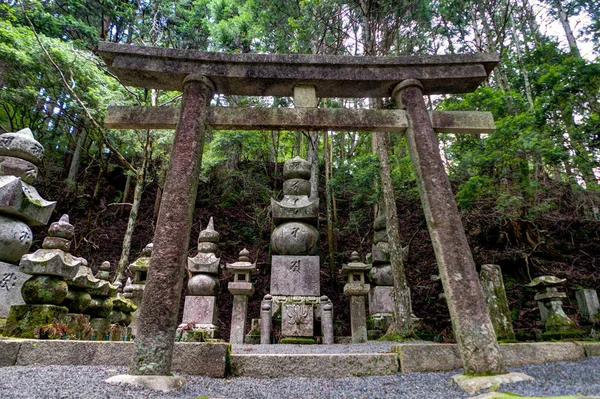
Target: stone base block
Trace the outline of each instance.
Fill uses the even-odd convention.
[[[457,344],[428,344],[420,345],[403,344],[392,346],[391,351],[399,353],[401,373],[440,371],[450,371],[463,367]],[[585,357],[584,349],[580,344],[571,342],[562,342],[560,343],[528,343],[500,344],[500,350],[506,366],[519,366],[527,364],[537,364],[556,361],[572,361],[579,360]]]
[[[269,378],[290,377],[302,377],[339,378],[357,376],[388,375],[398,373],[398,360],[395,353],[379,353],[375,354],[288,354],[269,354],[253,355],[231,354],[231,371],[234,376]]]
[[[213,296],[186,296],[183,315],[182,324],[210,324],[217,325],[218,320],[217,298]]]
[[[380,313],[393,313],[394,309],[394,305],[393,286],[376,286],[370,291],[369,296],[369,314]]]
[[[66,323],[66,316],[69,310],[65,307],[52,305],[15,305],[10,308],[5,329],[5,335],[8,336],[23,338],[35,338],[35,328]]]
[[[189,324],[182,324],[178,327],[177,334],[177,340],[181,342],[206,342],[210,340],[218,339],[220,335],[217,326],[212,324],[194,324],[192,329]]]
[[[91,318],[90,323],[92,330],[92,340],[97,341],[104,341],[110,339],[110,335],[111,323],[109,319],[103,318]]]
[[[133,353],[133,342],[62,341],[36,340],[24,340],[18,341],[0,340],[0,366],[55,365],[120,366],[129,366]],[[172,366],[172,371],[196,375],[201,375],[218,378],[223,378],[226,374],[226,364],[229,360],[229,344],[221,343],[175,343]]]
[[[318,256],[292,256],[272,255],[271,278],[271,287],[270,294],[274,296],[278,295],[295,296],[320,296],[320,284],[319,265],[320,261]]]
[[[314,312],[312,304],[300,303],[282,303],[281,322],[281,334],[285,337],[312,337],[314,334]]]
[[[21,292],[21,289],[23,285],[31,276],[22,272],[18,266],[0,261],[0,318],[7,318],[11,306],[16,305],[25,305]]]
[[[600,343],[586,342],[580,342],[583,346],[585,353],[586,357],[596,356],[600,356]]]

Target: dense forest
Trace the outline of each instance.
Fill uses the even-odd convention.
[[[8,1],[0,3],[0,134],[29,127],[47,150],[37,187],[43,198],[58,201],[53,221],[66,212],[77,229],[72,253],[86,257],[95,271],[105,259],[111,262],[115,280],[126,275],[126,267],[152,239],[173,133],[165,130],[105,130],[103,121],[108,105],[179,105],[180,93],[124,87],[107,69],[96,53],[98,41],[221,52],[324,54],[368,56],[457,54],[481,52],[499,53],[501,62],[488,81],[472,94],[428,97],[430,109],[492,111],[498,129],[492,134],[437,136],[477,265],[494,262],[502,267],[516,330],[530,327],[539,317],[532,293],[522,286],[536,276],[551,274],[568,279],[565,311],[572,317],[578,313],[573,290],[600,286],[600,0],[372,0],[308,0],[286,1],[260,0],[45,0]],[[294,156],[308,157],[311,133],[299,131],[217,131],[206,137],[189,256],[196,254],[195,238],[212,215],[221,237],[221,259],[232,263],[245,246],[259,265],[256,294],[250,299],[251,316],[258,317],[258,301],[268,290],[270,220],[268,199],[281,195],[283,162]],[[353,250],[364,256],[371,248],[374,215],[380,200],[378,147],[368,132],[319,132],[317,139],[321,212],[321,250],[323,291],[334,300],[337,314],[346,319],[349,313],[337,272]],[[405,267],[416,315],[425,318],[438,339],[448,339],[451,329],[440,282],[432,278],[437,269],[404,139],[400,134],[388,134],[387,140],[403,245],[410,245]],[[292,98],[214,96],[212,106],[261,107],[293,107]],[[389,98],[369,100],[321,98],[320,108],[396,108]],[[220,319],[223,335],[227,336],[232,297],[221,283]],[[38,248],[46,233],[44,228],[34,231]],[[223,283],[232,276],[222,273]]]

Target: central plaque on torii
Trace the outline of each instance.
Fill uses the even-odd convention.
[[[458,133],[489,133],[494,129],[489,113],[429,113],[422,95],[472,92],[486,79],[500,59],[494,54],[381,57],[361,57],[318,55],[245,54],[216,53],[100,43],[99,50],[109,69],[126,85],[183,92],[181,109],[122,108],[109,110],[107,119],[109,127],[150,128],[176,128],[170,164],[155,233],[153,253],[136,345],[129,372],[133,374],[169,374],[185,260],[197,185],[205,128],[287,129],[291,128],[404,132],[424,211],[442,280],[455,333],[466,373],[503,373],[504,366],[476,271],[473,259],[439,150],[435,131]],[[400,110],[385,113],[381,110],[324,110],[313,107],[255,112],[251,110],[213,108],[209,106],[213,94],[260,96],[294,96],[295,89],[300,86],[312,88],[315,97],[393,98]]]

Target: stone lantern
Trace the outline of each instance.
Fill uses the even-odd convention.
[[[131,313],[132,319],[131,323],[129,325],[131,328],[131,333],[134,338],[137,334],[137,329],[143,295],[144,291],[153,248],[153,244],[149,243],[142,251],[142,255],[127,267],[133,275],[133,280],[128,279],[123,290],[125,298],[130,299],[137,308],[134,312]]]
[[[226,268],[230,270],[234,273],[234,281],[228,283],[228,289],[234,296],[231,324],[230,343],[235,344],[243,344],[246,327],[247,316],[248,298],[254,294],[254,287],[251,281],[251,275],[256,274],[256,264],[249,261],[249,252],[246,248],[239,252],[239,261],[232,264],[226,264]]]
[[[361,262],[357,252],[352,252],[351,257],[351,262],[342,267],[341,274],[347,276],[347,282],[344,288],[344,294],[350,298],[351,321],[352,343],[367,342],[367,334],[365,308],[365,297],[370,293],[370,285],[365,283],[365,274],[369,272],[371,266]]]
[[[565,283],[567,279],[561,279],[554,276],[540,276],[531,281],[531,283],[525,286],[535,288],[538,292],[534,298],[540,306],[540,312],[544,315],[543,310],[546,310],[545,331],[542,336],[547,339],[566,338],[578,337],[584,334],[583,331],[577,329],[575,324],[565,313],[562,307],[562,299],[567,297],[566,293],[562,292],[558,292],[557,288]]]

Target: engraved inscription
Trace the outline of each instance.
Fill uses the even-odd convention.
[[[298,192],[299,188],[299,182],[297,181],[293,181],[291,185],[291,188],[296,192]]]
[[[0,137],[0,147],[7,149],[9,149],[9,148],[11,144],[14,139],[14,137],[10,136],[6,137],[6,136],[4,137]]]
[[[31,147],[30,145],[30,150],[32,154],[33,154],[38,158],[42,158],[44,153],[44,149],[41,145],[36,143],[32,143]]]
[[[292,227],[290,234],[295,238],[297,238],[298,230],[299,232],[299,227],[294,227],[293,229]]]
[[[10,291],[10,289],[15,287],[17,279],[15,273],[10,272],[8,273],[4,273],[2,279],[1,281],[0,279],[0,290],[3,289],[7,289],[5,290]]]
[[[290,160],[292,161],[288,161],[288,167],[292,169],[296,169],[300,167],[301,163],[302,162],[296,161]]]
[[[289,267],[288,267],[291,271],[295,272],[299,272],[301,263],[301,260],[293,260],[295,261],[291,261]]]

